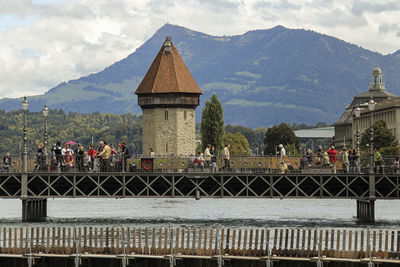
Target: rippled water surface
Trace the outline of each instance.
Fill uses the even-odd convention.
[[[48,219],[40,225],[100,225],[153,226],[214,226],[218,225],[227,226],[255,226],[260,227],[267,226],[314,227],[318,226],[325,227],[359,227],[357,220],[353,218],[356,212],[356,200],[283,199],[202,199],[198,200],[192,199],[169,199],[143,198],[141,199],[48,199]],[[396,200],[376,201],[376,227],[400,227],[400,201]],[[16,226],[21,225],[21,201],[0,199],[0,225],[5,226]]]

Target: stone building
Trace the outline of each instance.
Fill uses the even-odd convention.
[[[156,155],[189,155],[195,153],[195,110],[199,103],[201,91],[172,42],[168,36],[139,86],[135,92],[138,96],[138,103],[142,109],[143,116],[142,123],[142,152],[145,156],[150,154],[150,148],[153,149]]]
[[[359,129],[360,134],[364,133],[366,129],[370,127],[371,119],[371,114],[373,122],[380,120],[386,121],[386,126],[396,137],[400,145],[400,127],[397,126],[400,125],[400,97],[395,97],[380,102],[376,105],[374,110],[372,114],[367,107],[363,108],[359,118],[354,117],[352,129],[355,134]],[[356,138],[354,138],[353,144],[356,145]]]
[[[335,128],[335,132],[334,143],[337,149],[342,149],[345,145],[347,148],[356,147],[356,138],[357,128],[359,129],[360,135],[364,132],[366,128],[370,127],[370,111],[369,113],[367,102],[372,98],[377,104],[373,113],[373,121],[382,120],[386,122],[389,129],[395,129],[396,122],[400,123],[400,113],[398,118],[396,114],[392,109],[396,109],[396,104],[400,99],[395,95],[386,91],[385,85],[383,82],[381,69],[377,67],[372,71],[372,82],[370,83],[369,90],[355,96],[351,104],[347,106],[344,112],[334,126]],[[356,119],[354,111],[356,107],[361,107],[361,116],[357,120],[357,125],[355,122]],[[400,134],[397,134],[394,132],[399,140]]]

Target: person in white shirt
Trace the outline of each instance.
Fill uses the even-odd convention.
[[[196,157],[193,162],[194,166],[197,167],[204,167],[204,162],[203,164],[204,159],[202,153],[199,151],[198,150]]]
[[[208,143],[207,147],[204,152],[204,156],[205,166],[208,166],[206,167],[210,166],[211,157],[210,148],[211,150],[211,145],[209,144]]]
[[[284,147],[281,143],[279,146],[280,152],[280,156],[282,160],[286,159],[286,152]]]
[[[290,164],[289,160],[286,155],[286,151],[282,144],[280,144],[279,147],[280,151],[281,165],[281,173],[285,173],[288,168]]]
[[[60,150],[62,151],[61,152],[62,156],[65,156],[67,151],[71,153],[71,154],[75,154],[74,153],[72,149],[70,149],[70,145],[69,144],[65,144],[64,148]]]
[[[225,163],[224,168],[226,171],[230,170],[230,144],[227,144],[224,148],[223,152],[223,156],[224,162]]]
[[[150,157],[153,158],[155,157],[155,153],[151,147],[150,149]]]

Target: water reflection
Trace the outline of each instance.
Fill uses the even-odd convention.
[[[121,225],[150,227],[155,226],[192,227],[215,226],[219,225],[227,227],[279,227],[283,226],[294,227],[359,227],[357,220],[353,218],[356,211],[355,200],[288,199],[202,199],[198,201],[191,199],[162,199],[143,198],[139,199],[48,199],[48,217],[46,221],[38,224],[47,226],[58,225],[66,226],[79,225],[101,225],[116,226]],[[377,200],[376,205],[376,227],[398,227],[400,223],[400,200]],[[21,200],[9,200],[1,199],[0,204],[0,226],[14,226],[23,225],[20,220],[21,212]]]

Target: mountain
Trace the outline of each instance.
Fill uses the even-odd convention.
[[[379,66],[383,71],[383,77],[387,90],[400,95],[400,51],[389,55],[382,55],[332,37],[308,30],[290,29],[280,26],[265,30],[256,30],[235,36],[213,36],[198,32],[179,26],[166,24],[132,54],[97,73],[61,84],[42,95],[30,98],[30,109],[34,111],[42,109],[44,103],[53,108],[82,113],[90,113],[95,111],[117,113],[141,113],[134,92],[160,48],[166,36],[171,36],[174,43],[203,92],[201,99],[202,104],[197,110],[197,119],[200,120],[204,103],[215,92],[224,106],[224,118],[226,123],[250,127],[267,126],[284,121],[311,124],[321,121],[331,123],[335,122],[355,94],[368,90],[373,68]],[[0,103],[0,109],[11,110],[20,108],[21,99],[2,99]]]
[[[398,58],[400,58],[400,50],[398,50],[394,53],[390,55]]]

